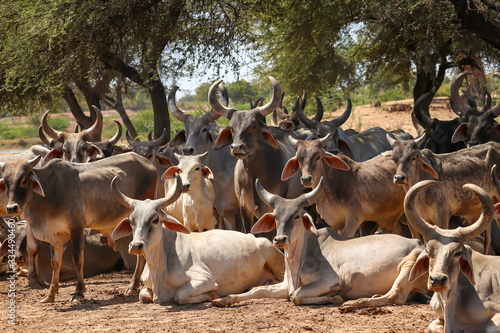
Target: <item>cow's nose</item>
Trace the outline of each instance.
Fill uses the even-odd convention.
[[[287,244],[288,238],[286,235],[277,235],[279,236],[275,236],[273,240],[274,245],[278,247],[282,247]]]
[[[184,183],[183,186],[183,192],[185,192],[189,191],[190,187],[191,184],[189,183]]]
[[[244,145],[242,144],[232,144],[231,147],[232,150],[238,152],[242,151],[244,149]]]
[[[194,147],[190,146],[187,146],[183,148],[183,154],[186,155],[190,155],[194,154]]]
[[[443,285],[445,284],[447,280],[447,275],[433,274],[429,276],[430,281],[432,285]]]
[[[406,178],[405,175],[395,175],[394,178],[394,183],[398,184],[402,184],[406,182]]]
[[[19,212],[19,206],[16,204],[6,205],[6,210],[8,214],[15,214]]]
[[[134,254],[136,254],[142,252],[144,247],[144,243],[142,242],[131,242],[129,245],[129,253]]]
[[[312,176],[307,176],[309,177],[302,177],[301,180],[302,184],[310,184],[312,180]]]

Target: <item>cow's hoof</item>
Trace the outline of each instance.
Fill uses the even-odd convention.
[[[138,293],[139,292],[135,289],[128,288],[125,292],[125,295],[129,296],[130,295],[134,295]]]
[[[71,302],[83,302],[84,300],[84,295],[79,293],[77,293],[73,295],[71,299]]]
[[[153,303],[153,294],[151,290],[146,288],[143,288],[139,294],[139,299],[141,303],[147,304],[149,303]]]
[[[225,299],[223,298],[219,298],[212,300],[212,306],[222,307],[226,307],[232,304]]]
[[[330,296],[330,300],[329,300],[331,304],[337,305],[341,305],[346,301],[339,295],[332,295],[334,296]]]
[[[55,297],[51,295],[49,295],[47,296],[39,302],[42,303],[53,303],[55,299]]]

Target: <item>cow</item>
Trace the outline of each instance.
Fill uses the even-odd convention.
[[[62,158],[67,161],[73,162],[84,163],[89,159],[96,160],[105,156],[99,147],[89,141],[101,141],[95,138],[100,138],[102,129],[103,120],[101,111],[97,107],[93,106],[96,113],[96,120],[91,127],[78,133],[69,133],[61,131],[58,131],[50,127],[47,120],[49,111],[46,111],[42,117],[41,121],[43,130],[47,135],[61,144],[61,148],[53,149],[47,156],[48,159],[57,158]]]
[[[481,210],[480,201],[469,191],[462,189],[462,184],[472,183],[482,187],[497,203],[500,199],[497,194],[495,186],[490,176],[491,168],[500,162],[500,144],[495,142],[480,145],[445,154],[435,154],[427,149],[418,150],[424,139],[424,135],[417,139],[403,141],[387,138],[391,143],[392,151],[386,152],[385,156],[391,156],[396,166],[396,171],[393,182],[403,187],[406,192],[419,181],[430,179],[439,179],[439,185],[423,190],[420,195],[416,207],[418,214],[427,221],[434,224],[443,229],[447,229],[450,217],[456,215],[464,217],[469,223],[476,219]],[[490,247],[489,230],[485,238],[485,252]],[[412,230],[412,236],[420,238],[416,232]]]
[[[482,213],[476,222],[468,226],[450,230],[441,228],[430,224],[418,214],[416,207],[418,203],[416,198],[424,189],[439,183],[432,180],[425,180],[414,185],[407,193],[405,199],[405,212],[409,223],[424,236],[426,243],[425,250],[420,254],[411,270],[410,280],[418,279],[422,276],[428,276],[427,287],[434,292],[430,305],[438,317],[428,325],[428,332],[500,332],[500,326],[500,265],[500,256],[487,256],[473,250],[464,244],[468,240],[475,238],[488,228],[490,223],[494,216],[493,202],[487,193],[478,186],[471,184],[464,184],[464,190],[475,193],[482,206]]]
[[[133,240],[129,246],[130,253],[145,256],[148,268],[147,276],[143,276],[146,287],[141,291],[140,300],[146,302],[166,303],[172,301],[177,304],[199,303],[236,292],[243,292],[254,286],[269,282],[282,281],[284,273],[284,263],[283,256],[272,244],[269,240],[230,230],[211,230],[206,232],[190,234],[189,229],[173,218],[167,215],[162,209],[178,198],[182,191],[182,183],[178,175],[175,184],[164,198],[153,200],[137,200],[123,194],[114,180],[112,184],[114,196],[126,207],[133,210],[129,217],[123,220],[113,231],[113,237],[117,239],[128,234],[133,234]]]
[[[245,293],[237,295],[233,294],[215,300],[211,303],[217,306],[226,306],[254,298],[283,298],[291,300],[295,305],[328,304],[343,304],[345,300],[350,300],[377,295],[383,295],[371,299],[371,305],[376,306],[392,303],[403,304],[412,290],[425,288],[425,277],[411,283],[408,280],[411,267],[423,248],[419,241],[392,234],[374,235],[349,239],[330,228],[316,229],[313,221],[303,208],[315,202],[323,190],[325,181],[321,180],[313,191],[301,195],[294,199],[286,199],[266,191],[257,179],[255,186],[260,197],[272,207],[273,211],[262,216],[252,229],[252,233],[266,232],[276,228],[276,235],[273,241],[274,245],[285,252],[285,277],[282,283],[274,285],[257,287]],[[358,305],[348,302],[345,306],[351,309]]]
[[[172,166],[167,169],[162,176],[165,186],[165,194],[172,185],[176,174],[179,174],[182,181],[183,188],[183,192],[177,200],[165,208],[166,213],[172,216],[185,225],[191,232],[196,231],[198,232],[210,230],[215,228],[215,220],[213,212],[216,198],[212,183],[213,179],[212,171],[203,163],[209,152],[203,154],[195,155],[182,155],[174,154],[179,162],[178,166]]]
[[[310,138],[321,138],[331,134],[331,139],[326,147],[327,151],[334,153],[340,152],[358,162],[365,161],[376,156],[385,151],[391,149],[385,135],[389,134],[401,139],[409,139],[413,138],[411,135],[400,130],[394,133],[391,133],[379,127],[375,127],[352,135],[347,135],[340,127],[348,118],[352,109],[352,104],[349,98],[347,100],[347,107],[343,114],[339,118],[329,121],[317,121],[307,118],[303,113],[299,101],[297,97],[295,104],[295,109],[300,121],[313,130],[313,134]]]
[[[235,168],[234,177],[236,195],[238,199],[243,218],[247,221],[258,218],[271,209],[255,193],[254,187],[255,179],[259,178],[264,185],[284,197],[294,197],[303,192],[297,176],[285,182],[281,182],[279,178],[281,171],[287,160],[294,155],[294,150],[287,138],[290,133],[279,128],[267,126],[265,117],[278,107],[281,99],[281,87],[274,77],[270,77],[273,88],[273,94],[271,99],[267,104],[248,111],[241,111],[225,107],[218,101],[215,93],[222,80],[219,80],[212,85],[209,91],[209,101],[212,109],[230,120],[230,124],[220,132],[214,146],[215,151],[229,145],[231,154],[238,158]],[[249,225],[244,229],[249,231]]]
[[[391,181],[396,170],[393,160],[380,155],[364,162],[357,162],[343,155],[334,155],[323,150],[331,137],[329,133],[325,138],[314,140],[299,140],[289,137],[290,142],[296,149],[296,154],[286,163],[281,176],[281,180],[286,180],[301,170],[301,184],[307,188],[313,188],[317,186],[321,178],[325,180],[325,189],[316,202],[317,211],[329,226],[336,230],[341,230],[344,236],[353,237],[360,226],[365,221],[374,221],[388,232],[392,232],[403,212],[404,190]]]
[[[170,147],[183,147],[182,152],[185,156],[209,152],[204,162],[207,167],[213,172],[213,185],[216,197],[215,208],[220,217],[219,225],[225,229],[237,230],[237,219],[236,217],[239,212],[239,203],[234,188],[234,171],[237,159],[230,154],[229,145],[216,151],[213,146],[218,137],[219,127],[215,122],[221,115],[213,110],[198,117],[184,112],[178,108],[175,99],[175,95],[178,88],[175,85],[168,95],[167,99],[169,109],[173,116],[184,124],[184,128],[176,134],[170,142]],[[226,89],[219,86],[223,105],[228,105],[228,98]]]
[[[74,253],[73,259],[77,272],[76,290],[72,300],[82,300],[84,296],[83,263],[84,229],[88,228],[99,231],[109,240],[114,228],[130,211],[118,203],[112,195],[110,185],[112,178],[117,175],[123,176],[123,191],[140,198],[154,198],[156,190],[156,169],[148,160],[134,153],[125,153],[87,164],[73,163],[59,159],[53,159],[41,168],[33,168],[40,160],[39,156],[30,160],[0,163],[1,176],[0,183],[0,195],[6,192],[8,199],[6,210],[9,215],[18,216],[27,220],[36,239],[50,243],[53,249],[52,263],[53,271],[49,294],[41,302],[53,302],[59,286],[59,276],[64,244],[71,239]],[[144,262],[143,258],[138,258],[135,273],[127,293],[132,293],[137,289],[140,275]],[[28,240],[28,259],[33,262],[39,250],[37,243],[30,249]],[[37,279],[32,270],[28,272],[30,281]]]

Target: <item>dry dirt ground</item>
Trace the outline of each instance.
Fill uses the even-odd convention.
[[[299,332],[307,331],[324,332],[425,332],[428,325],[435,317],[428,305],[414,304],[357,310],[351,313],[341,314],[335,306],[294,306],[290,301],[269,299],[248,301],[226,308],[216,308],[207,303],[187,306],[144,304],[140,304],[136,295],[130,296],[123,295],[132,273],[128,271],[123,271],[86,278],[86,300],[82,303],[73,303],[69,301],[75,287],[75,280],[62,282],[59,294],[54,304],[42,304],[38,302],[46,295],[47,290],[34,290],[29,288],[26,277],[19,277],[15,283],[16,317],[16,326],[8,325],[7,308],[11,298],[7,295],[10,283],[5,277],[0,278],[0,330],[5,331],[33,332],[102,331],[140,332],[161,331],[190,332]],[[343,127],[362,130],[375,126],[380,126],[386,129],[402,129],[416,136],[416,132],[411,123],[409,111],[388,111],[396,104],[412,105],[410,100],[383,104],[378,109],[368,105],[355,108],[351,117]],[[431,107],[431,115],[440,119],[450,119],[454,116],[447,106],[447,99],[443,99]],[[325,116],[339,117],[343,110],[339,110]]]

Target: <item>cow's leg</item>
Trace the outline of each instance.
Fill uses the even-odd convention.
[[[56,246],[52,245],[51,247],[52,249],[51,253],[52,253],[51,261],[52,267],[52,278],[51,283],[49,289],[49,295],[40,301],[43,303],[47,303],[54,302],[55,296],[58,292],[59,286],[59,279],[63,253],[63,244],[57,244]]]
[[[140,279],[146,261],[143,255],[137,255],[137,258],[136,265],[132,279],[126,292],[124,293],[127,295],[132,295],[137,293],[139,289]]]
[[[207,279],[206,278],[202,280],[192,280],[180,288],[179,289],[174,296],[174,303],[182,305],[182,304],[199,303],[209,301],[219,296],[215,292],[218,288],[217,284],[213,278]]]
[[[77,275],[77,283],[75,293],[71,300],[74,301],[82,301],[84,298],[85,287],[84,282],[83,272],[84,260],[84,234],[83,230],[79,231],[76,231],[71,234],[71,238],[73,247],[73,261],[76,269]]]
[[[444,333],[444,320],[440,318],[437,318],[429,324],[428,329],[428,333]]]
[[[251,299],[264,298],[284,298],[288,299],[288,287],[285,281],[280,283],[274,284],[266,286],[261,286],[253,288],[245,293],[239,294],[234,294],[212,300],[212,305],[222,307],[227,306],[241,302]]]
[[[41,278],[40,274],[40,270],[38,266],[38,255],[40,251],[40,240],[35,238],[29,222],[28,221],[26,231],[27,232],[26,239],[27,243],[28,263],[28,273],[29,283],[30,287],[36,289],[45,288],[49,285]]]
[[[340,291],[340,282],[333,283],[332,279],[329,276],[329,280],[319,279],[302,286],[293,293],[290,298],[292,302],[296,305],[333,304],[339,305],[344,302],[343,298],[339,295],[336,294]]]
[[[356,232],[361,225],[363,221],[362,219],[355,216],[348,216],[346,220],[344,229],[343,230],[342,234],[348,237],[354,237],[356,233]]]

